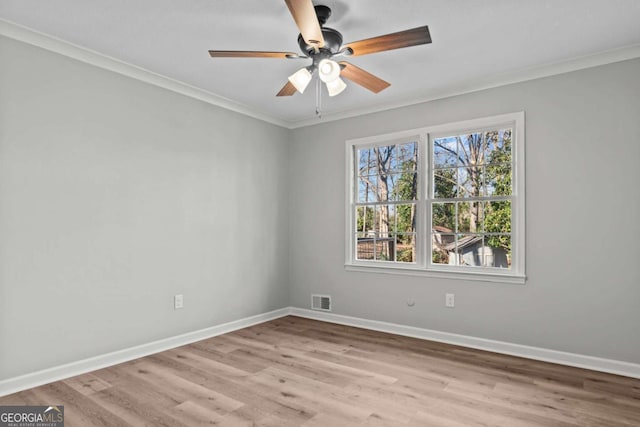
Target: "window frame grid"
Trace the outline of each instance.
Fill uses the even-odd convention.
[[[433,126],[350,140],[346,141],[345,184],[346,216],[345,229],[345,268],[350,271],[359,271],[406,275],[423,276],[521,284],[525,283],[525,246],[524,151],[525,145],[524,112],[518,112]],[[416,203],[416,226],[415,233],[416,257],[413,263],[374,260],[356,260],[357,230],[356,206],[362,206],[368,203],[358,201],[358,162],[357,153],[358,149],[400,144],[415,141],[417,144],[417,195],[415,201],[388,201],[383,204]],[[511,230],[512,264],[510,269],[484,266],[463,266],[432,263],[432,208],[434,203],[450,203],[476,201],[488,202],[501,200],[511,201]],[[441,137],[491,131],[506,127],[512,128],[511,163],[512,195],[486,196],[486,174],[483,174],[484,195],[465,198],[433,198],[434,153],[433,140]],[[483,225],[482,232],[466,232],[462,234],[475,234],[484,237],[491,235],[507,235],[507,233],[487,233]],[[485,262],[483,249],[481,264]],[[381,205],[370,201],[369,205]],[[457,239],[458,232],[452,232]]]
[[[423,165],[421,160],[424,143],[424,137],[414,132],[404,132],[394,133],[392,138],[388,138],[384,135],[370,139],[370,143],[354,144],[347,144],[347,159],[351,158],[350,166],[347,173],[350,178],[347,194],[347,205],[350,212],[347,219],[347,231],[350,235],[347,241],[346,252],[348,259],[346,264],[356,264],[364,266],[378,267],[384,265],[394,268],[410,268],[422,267],[421,262],[422,243],[420,237],[419,225],[420,219],[424,216],[421,199],[423,184],[420,180],[424,174],[419,172]],[[365,260],[357,258],[357,217],[355,213],[358,207],[392,205],[396,206],[404,204],[416,204],[416,228],[415,233],[416,256],[413,262],[409,263],[395,261],[377,260]],[[359,186],[358,177],[360,176],[357,172],[359,159],[357,152],[359,148],[367,148],[382,147],[412,143],[416,142],[416,150],[418,151],[416,169],[417,179],[416,200],[388,200],[384,202],[358,202]],[[388,233],[395,235],[412,233],[400,233],[396,231]],[[393,252],[398,252],[396,247]]]
[[[429,249],[425,255],[425,265],[427,269],[437,271],[451,271],[496,274],[504,274],[504,270],[511,272],[512,269],[499,269],[495,267],[488,267],[483,265],[475,266],[468,265],[464,266],[457,264],[441,264],[433,263],[432,255],[433,247],[433,203],[455,203],[455,213],[454,217],[455,227],[452,231],[456,244],[455,256],[458,257],[458,243],[459,235],[475,235],[483,237],[494,235],[508,235],[512,243],[512,258],[514,258],[516,249],[514,242],[514,204],[516,159],[514,155],[517,133],[516,129],[517,119],[501,123],[499,122],[483,127],[473,127],[457,130],[453,126],[450,131],[432,132],[426,134],[427,142],[427,151],[429,158],[428,168],[422,170],[429,182],[424,195],[427,205],[427,229],[429,234],[427,238]],[[453,166],[435,168],[434,141],[440,138],[465,135],[475,133],[481,133],[483,139],[482,143],[486,150],[486,133],[492,131],[511,127],[512,132],[511,161],[511,178],[512,182],[511,195],[487,196],[486,173],[482,174],[483,196],[460,197],[460,177],[456,173],[457,191],[458,197],[448,198],[435,198],[435,184],[434,179],[436,170],[458,170],[464,167],[457,164]],[[494,201],[510,201],[512,208],[510,228],[510,233],[487,233],[484,226],[485,217],[484,212],[482,232],[458,231],[459,221],[458,211],[459,203],[472,202],[491,202]],[[456,157],[459,156],[460,141],[456,141]],[[489,164],[484,162],[481,166],[484,173]],[[482,252],[482,258],[484,262],[485,248],[483,243]]]

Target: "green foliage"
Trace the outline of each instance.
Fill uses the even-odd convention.
[[[493,189],[494,195],[510,195],[512,191],[511,148],[511,133],[507,130],[500,139],[498,134],[491,139],[496,142],[496,148],[491,151],[487,168],[487,174],[486,181],[488,186]],[[485,231],[492,233],[511,233],[511,203],[508,201],[496,201],[485,204]],[[507,253],[511,253],[511,240],[509,236],[488,236],[487,241],[488,245],[492,247],[496,247],[504,249]]]
[[[357,221],[357,231],[361,232],[365,231],[374,230],[374,209],[371,207],[362,207],[358,208]],[[364,226],[366,222],[366,227]]]
[[[416,199],[417,193],[417,176],[416,172],[417,164],[415,154],[408,158],[406,153],[401,153],[403,157],[401,163],[400,176],[394,190],[393,199],[400,200],[411,201]],[[407,232],[415,230],[415,208],[411,205],[407,204],[397,205],[398,225],[398,230]]]
[[[403,232],[411,232],[415,231],[414,220],[414,212],[415,208],[411,205],[402,204],[404,205],[397,205],[396,210],[398,218],[398,231]]]
[[[414,261],[413,258],[413,252],[411,248],[407,248],[407,249],[398,250],[397,255],[397,261],[400,262],[404,262],[409,263]]]
[[[455,170],[451,169],[444,169],[442,170],[438,170],[438,179],[436,179],[434,183],[435,187],[435,193],[441,198],[451,198],[455,197],[456,189]],[[442,226],[454,231],[455,229],[455,204],[451,203],[433,203],[433,224]]]
[[[443,252],[435,250],[432,253],[432,262],[435,264],[448,264],[449,262],[448,256],[446,256]]]
[[[500,202],[495,202],[487,203],[485,209],[485,231],[491,233],[511,233],[511,203],[507,201],[502,201]],[[502,248],[510,254],[511,248],[511,240],[509,236],[497,236],[487,236],[487,244],[492,247],[497,247]]]

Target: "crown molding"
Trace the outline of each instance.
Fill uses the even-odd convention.
[[[400,108],[507,85],[551,76],[632,59],[640,58],[640,43],[567,60],[519,70],[472,81],[459,85],[448,87],[436,92],[432,92],[407,100],[383,103],[371,107],[352,109],[324,114],[320,120],[316,117],[293,121],[278,118],[229,99],[179,81],[74,44],[0,18],[0,35],[42,48],[49,51],[153,85],[232,111],[269,123],[289,129],[295,129]]]
[[[137,66],[114,58],[92,50],[37,31],[0,18],[0,35],[56,53],[79,61],[129,77],[219,107],[285,128],[290,128],[291,123],[274,117],[229,99]]]

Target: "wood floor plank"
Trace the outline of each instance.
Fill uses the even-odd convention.
[[[112,386],[107,382],[102,380],[94,375],[90,373],[82,375],[78,376],[69,379],[63,380],[65,384],[82,394],[89,395],[103,390]]]
[[[364,408],[347,399],[343,393],[324,384],[274,368],[269,368],[250,377],[251,385],[265,391],[279,389],[280,396],[288,402],[294,402],[299,406],[308,407],[315,412],[332,413],[337,414],[348,423],[363,422],[372,412],[371,408]]]
[[[127,426],[127,423],[117,415],[107,410],[102,406],[90,401],[87,397],[68,386],[63,381],[59,381],[39,387],[34,391],[41,399],[42,405],[48,405],[52,403],[56,405],[60,403],[64,405],[65,409],[65,425],[73,426],[92,427]],[[77,417],[72,417],[67,423],[66,416],[67,412],[80,415]]]
[[[206,360],[193,355],[186,357],[184,352],[176,354],[174,356],[183,355],[182,359],[165,353],[151,356],[154,360],[162,361],[164,366],[183,378],[206,387],[219,389],[226,395],[234,399],[246,403],[243,407],[233,412],[234,416],[227,416],[228,419],[236,419],[235,415],[240,415],[240,418],[246,418],[247,414],[260,413],[262,417],[278,418],[282,420],[305,420],[316,415],[307,408],[288,402],[277,393],[267,393],[250,386],[248,379],[250,375],[242,371],[235,371],[231,368],[232,375],[225,375],[224,371],[218,373],[210,369],[210,364],[202,363]],[[239,376],[237,372],[243,373]],[[219,368],[216,363],[215,368]]]
[[[129,425],[151,425],[157,414],[153,409],[144,405],[137,404],[136,400],[124,390],[117,387],[112,387],[99,392],[95,393],[90,396],[91,400],[125,421]],[[67,414],[70,411],[66,410]],[[162,425],[160,422],[158,425]]]
[[[127,368],[134,370],[134,375],[137,374],[139,379],[148,383],[150,388],[164,390],[164,393],[177,401],[182,402],[178,406],[187,401],[200,405],[205,408],[212,410],[222,415],[240,408],[244,403],[240,402],[221,393],[185,379],[173,373],[169,370],[158,366],[151,362],[142,360],[137,366]]]
[[[227,427],[250,426],[296,427],[341,426],[435,426],[457,427],[462,426],[559,426],[640,426],[640,380],[407,337],[289,316],[206,340],[0,398],[0,405],[65,405],[66,426],[98,427],[107,426],[158,426],[173,427],[214,426]]]

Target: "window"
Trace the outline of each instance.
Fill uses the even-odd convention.
[[[401,263],[414,263],[416,258],[416,233],[415,222],[417,195],[417,183],[418,145],[416,141],[388,145],[365,147],[357,150],[357,187],[356,214],[355,259],[362,260],[387,261]]]
[[[347,141],[347,256],[346,265],[350,269],[524,283],[524,112],[506,115],[436,126],[392,134]]]

